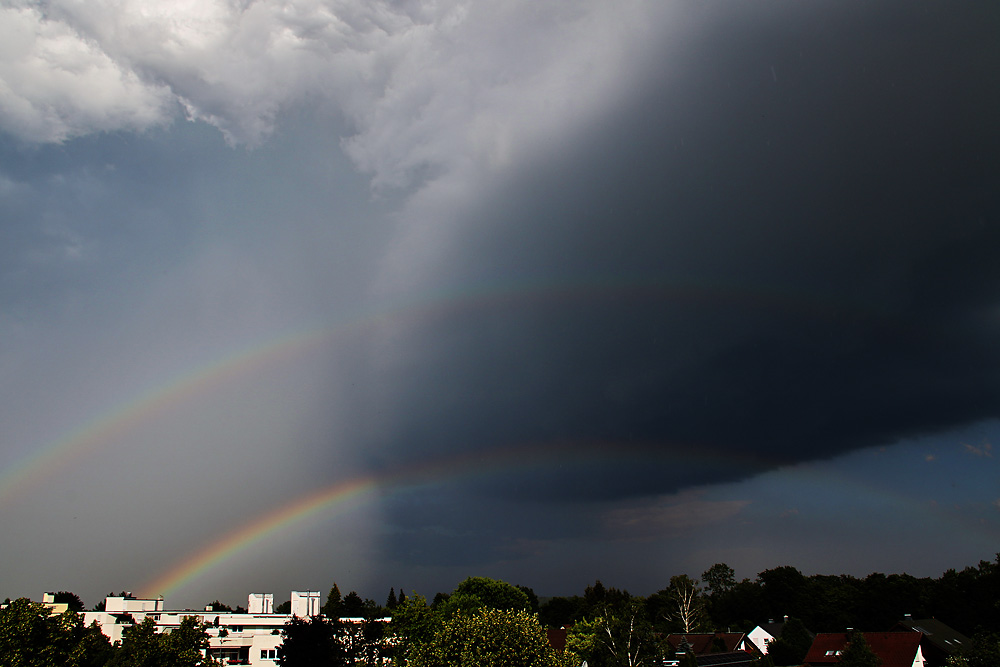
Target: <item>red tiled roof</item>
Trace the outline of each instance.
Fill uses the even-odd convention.
[[[916,656],[922,635],[918,632],[894,632],[872,633],[862,633],[871,650],[881,659],[881,667],[911,667]],[[830,665],[836,664],[840,659],[836,652],[846,648],[849,636],[845,633],[822,633],[817,635],[805,658],[805,663],[811,666]]]
[[[548,642],[551,647],[560,651],[565,649],[568,631],[565,628],[555,629],[548,628],[546,631]]]

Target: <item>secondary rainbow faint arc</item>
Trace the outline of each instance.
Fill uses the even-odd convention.
[[[458,292],[440,292],[427,295],[417,303],[389,304],[380,310],[366,312],[349,321],[325,328],[292,333],[240,351],[215,362],[195,368],[89,421],[0,473],[0,502],[12,497],[41,480],[48,473],[66,464],[171,407],[285,355],[292,356],[341,334],[392,319],[437,314],[467,307],[483,307],[512,299],[557,299],[651,293],[677,300],[708,301],[722,299],[756,303],[788,310],[805,310],[815,317],[826,317],[833,313],[860,312],[858,308],[841,304],[822,307],[815,301],[790,293],[747,289],[743,286],[711,285],[617,279],[546,283],[525,281],[483,286]]]

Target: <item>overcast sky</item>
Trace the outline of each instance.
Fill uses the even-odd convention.
[[[473,574],[502,578],[545,595],[577,594],[596,579],[644,595],[724,561],[742,578],[785,564],[812,573],[908,572],[927,577],[994,557],[1000,539],[1000,275],[1000,9],[989,3],[715,0],[510,2],[392,0],[3,0],[0,4],[0,534],[0,598],[72,589],[91,607],[109,590],[165,594],[168,607],[245,603],[247,593],[340,587],[382,601],[390,586],[432,595]]]

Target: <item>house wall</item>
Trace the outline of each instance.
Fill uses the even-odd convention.
[[[749,633],[748,637],[762,653],[767,654],[768,652],[768,644],[776,638],[759,626],[755,628]]]

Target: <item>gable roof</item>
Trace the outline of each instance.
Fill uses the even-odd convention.
[[[671,634],[666,637],[668,642],[676,651],[685,640],[690,646],[692,651],[696,656],[714,653],[727,652],[734,652],[740,650],[740,645],[746,637],[745,633],[705,633]],[[724,649],[720,652],[717,648],[713,651],[713,643],[718,637],[724,645]]]
[[[763,623],[757,626],[775,638],[780,638],[782,632],[785,626],[786,622],[776,622],[770,621],[767,623]]]
[[[881,659],[881,667],[911,667],[917,654],[922,636],[919,632],[905,632],[862,633],[871,650]],[[848,642],[848,633],[819,633],[815,638],[805,658],[805,663],[811,666],[830,665],[838,663],[840,659],[838,652],[844,650]]]
[[[906,618],[898,623],[892,630],[899,630],[903,629],[923,633],[927,642],[935,648],[946,655],[953,655],[963,648],[971,646],[971,640],[967,637],[956,631],[937,619],[914,619]]]

